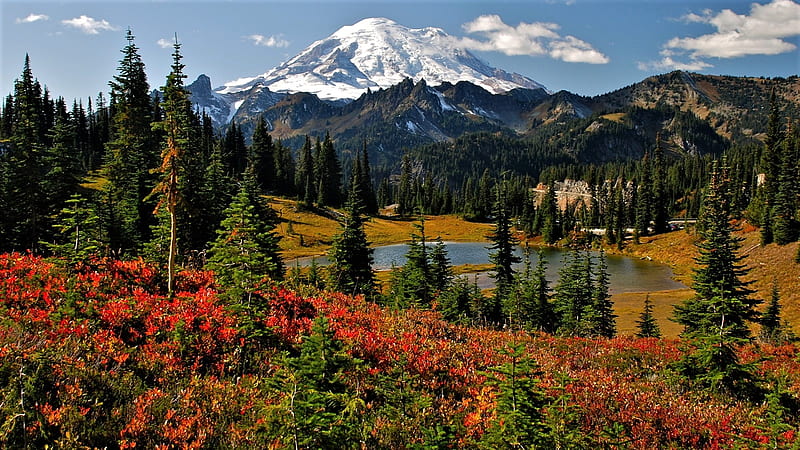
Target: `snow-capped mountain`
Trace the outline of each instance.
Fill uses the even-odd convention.
[[[261,75],[232,81],[217,89],[216,93],[224,95],[240,94],[257,86],[266,87],[271,91],[288,93],[303,92],[312,93],[324,100],[349,100],[357,98],[369,89],[389,88],[408,78],[418,81],[424,78],[431,87],[446,82],[468,81],[493,93],[502,93],[517,88],[540,89],[542,85],[526,77],[491,67],[460,46],[457,39],[436,28],[411,29],[386,18],[369,18],[352,25],[343,27],[327,38],[315,42],[293,58]]]

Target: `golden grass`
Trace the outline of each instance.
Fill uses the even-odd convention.
[[[635,335],[637,328],[636,322],[643,310],[645,298],[648,294],[653,304],[653,314],[664,337],[676,337],[682,330],[682,326],[670,320],[673,315],[674,305],[678,304],[691,297],[694,291],[688,289],[673,290],[644,293],[622,293],[613,295],[614,309],[617,316],[617,329],[619,335]]]
[[[626,115],[626,113],[610,113],[612,114],[608,114],[601,116],[601,118],[615,122],[620,123],[622,123]]]
[[[340,232],[339,223],[333,218],[300,208],[296,201],[280,198],[272,198],[269,203],[278,212],[281,222],[276,230],[281,237],[282,256],[287,260],[305,256],[321,255],[327,252],[330,247],[333,236]],[[484,241],[491,228],[490,224],[471,223],[453,215],[445,216],[426,216],[425,224],[426,234],[431,240],[439,237],[447,241]],[[384,217],[369,218],[365,225],[365,230],[368,239],[373,246],[389,245],[409,241],[416,220]],[[289,234],[289,222],[294,233]]]
[[[743,238],[739,253],[744,256],[743,262],[750,271],[744,280],[753,282],[749,287],[754,290],[753,297],[764,300],[763,310],[770,298],[773,282],[779,287],[783,318],[788,321],[796,333],[800,332],[800,272],[800,264],[793,262],[798,250],[798,242],[783,246],[772,244],[765,247],[760,246],[760,231],[745,224],[737,235]],[[695,244],[698,238],[691,229],[643,238],[641,245],[629,245],[622,253],[647,258],[669,265],[675,274],[675,279],[689,286],[692,282],[693,269],[697,267],[694,259],[698,254]],[[672,314],[658,314],[659,303],[665,303],[661,307],[674,305],[694,295],[692,290],[686,290],[684,296],[684,291],[667,291],[658,297],[652,292],[651,296],[656,306],[656,317],[665,332],[664,318]],[[619,298],[618,311],[618,321],[620,332],[627,323],[634,323],[642,309],[645,294],[640,294],[636,314],[632,321],[627,312],[633,305],[632,300],[625,297],[614,296],[615,301]],[[674,292],[674,296],[666,294]]]

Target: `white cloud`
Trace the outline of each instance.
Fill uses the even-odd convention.
[[[749,15],[738,14],[727,8],[715,14],[712,10],[704,10],[700,14],[690,13],[681,18],[686,22],[707,24],[715,28],[715,32],[695,37],[674,37],[664,44],[662,54],[667,54],[661,61],[640,64],[640,68],[656,68],[685,70],[697,70],[713,66],[703,59],[710,58],[733,58],[751,55],[773,55],[794,51],[798,46],[783,39],[800,36],[800,4],[790,0],[774,0],[770,3],[764,4],[752,3]],[[674,56],[688,57],[692,62],[682,64],[671,57]]]
[[[559,24],[545,22],[521,23],[515,27],[508,25],[497,15],[483,15],[461,26],[468,34],[481,34],[484,39],[464,38],[458,39],[458,44],[467,49],[483,51],[498,51],[511,56],[522,55],[535,56],[548,55],[553,58],[568,62],[578,62],[598,64],[604,64],[609,62],[609,58],[597,50],[590,44],[573,36],[562,36],[557,32],[560,28]]]
[[[283,39],[280,35],[276,36],[265,36],[258,34],[254,34],[252,35],[246,36],[246,39],[252,41],[254,45],[259,46],[285,48],[290,45],[289,41]]]
[[[23,18],[17,18],[14,22],[18,24],[29,23],[33,23],[39,21],[44,21],[49,20],[49,16],[44,14],[40,14],[31,13],[27,17]]]
[[[82,14],[81,16],[73,19],[62,20],[63,24],[77,29],[86,34],[98,34],[102,31],[114,31],[119,28],[112,26],[107,20],[98,20]]]
[[[643,71],[649,71],[653,70],[658,71],[670,71],[674,70],[693,71],[698,71],[713,67],[713,65],[700,60],[692,60],[688,62],[681,62],[674,59],[670,56],[664,56],[661,60],[650,62],[638,62],[637,67]]]
[[[174,43],[168,39],[162,38],[156,42],[159,47],[166,49],[166,48],[170,48],[172,47]]]
[[[605,64],[609,62],[609,58],[595,49],[589,44],[572,36],[567,36],[561,40],[553,41],[550,45],[550,56],[556,59],[562,60],[566,62],[579,62],[595,64]]]

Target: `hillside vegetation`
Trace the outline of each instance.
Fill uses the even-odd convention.
[[[644,258],[670,266],[677,280],[687,285],[687,289],[668,291],[625,293],[612,295],[620,335],[633,335],[636,331],[636,322],[639,318],[645,296],[649,295],[654,304],[654,314],[665,336],[677,337],[682,327],[671,320],[674,306],[695,294],[690,288],[692,281],[692,270],[695,266],[697,237],[692,228],[643,238],[640,244],[630,244],[620,251],[614,246],[606,246],[604,250],[614,253],[618,252],[636,258]],[[745,239],[742,244],[744,262],[750,270],[747,280],[752,281],[753,296],[767,301],[775,282],[781,293],[784,320],[800,335],[800,292],[796,288],[800,282],[800,266],[792,261],[797,250],[798,243],[782,246],[772,244],[761,247],[759,231],[751,226],[744,224],[739,235]],[[277,229],[282,238],[280,242],[283,257],[289,267],[297,257],[325,255],[329,249],[331,237],[338,232],[340,226],[333,213],[323,214],[319,211],[303,209],[296,201],[273,197],[269,203],[280,214],[281,222]],[[457,216],[426,216],[425,224],[428,235],[434,238],[440,236],[444,241],[485,242],[491,229],[491,224],[469,222]],[[373,247],[408,242],[413,229],[414,221],[393,216],[380,216],[369,220],[364,228]],[[531,245],[544,245],[540,239],[532,239]],[[490,270],[490,266],[486,265],[479,270]],[[477,268],[461,268],[469,272]],[[290,221],[293,233],[288,233]]]
[[[143,262],[100,260],[69,268],[35,257],[8,253],[0,258],[0,308],[3,318],[0,336],[0,409],[4,418],[0,441],[5,447],[136,448],[176,447],[193,448],[411,448],[419,446],[494,447],[498,436],[541,439],[553,448],[573,447],[677,448],[790,447],[797,441],[794,403],[786,403],[800,390],[800,369],[795,346],[744,345],[736,351],[743,362],[755,364],[761,385],[771,393],[763,403],[751,403],[727,394],[712,394],[680,375],[678,362],[693,350],[683,342],[666,339],[601,339],[567,338],[455,325],[442,321],[436,311],[385,309],[359,299],[328,292],[300,293],[263,283],[250,305],[227,305],[210,272],[184,271],[179,274],[175,297],[166,296],[160,270]],[[541,421],[535,428],[507,402],[512,395]]]

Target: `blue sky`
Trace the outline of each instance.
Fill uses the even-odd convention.
[[[182,1],[177,0],[80,2],[63,0],[57,2],[0,0],[0,94],[12,93],[14,80],[20,76],[25,54],[29,54],[34,75],[56,96],[85,99],[108,91],[108,82],[116,72],[128,27],[133,31],[153,88],[163,85],[171,60],[171,42],[178,33],[190,82],[203,72],[211,77],[214,88],[237,78],[261,74],[296,54],[316,40],[367,17],[386,17],[411,28],[438,27],[462,40],[464,46],[491,65],[528,76],[555,91],[564,89],[582,95],[597,95],[634,83],[651,75],[682,69],[704,73],[743,76],[788,76],[800,73],[800,3],[792,0],[727,1],[709,0],[538,0],[520,1],[487,0],[256,1],[252,0]]]

